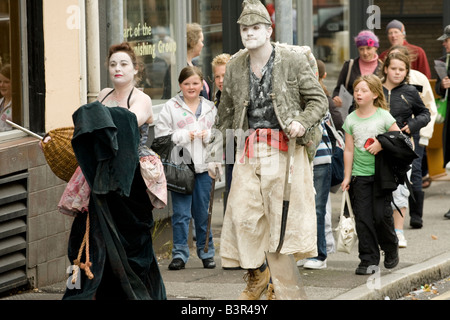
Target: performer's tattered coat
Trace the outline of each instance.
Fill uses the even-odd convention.
[[[288,134],[288,127],[293,120],[300,122],[306,129],[306,134],[297,140],[288,222],[282,253],[295,254],[297,259],[317,256],[315,198],[311,164],[321,139],[320,123],[328,109],[328,101],[313,70],[316,66],[315,58],[307,52],[309,48],[284,45],[275,43],[275,58],[272,75],[273,89],[271,94],[276,115],[283,131]],[[255,144],[255,159],[245,158],[244,164],[239,163],[244,150],[238,145],[231,187],[222,231],[221,246],[222,266],[229,267],[258,268],[264,261],[264,251],[274,251],[278,245],[282,206],[285,173],[286,153],[270,146],[263,142]],[[249,69],[249,54],[247,50],[242,50],[233,57],[227,65],[224,85],[215,126],[218,131],[210,146],[210,161],[223,159],[221,154],[225,146],[227,130],[235,134],[249,130],[247,108],[249,104]],[[264,163],[267,159],[271,164]]]

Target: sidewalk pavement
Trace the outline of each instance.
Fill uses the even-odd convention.
[[[450,171],[448,175],[432,182],[429,188],[425,189],[424,226],[420,229],[410,229],[408,215],[405,221],[405,236],[408,242],[408,247],[399,249],[400,263],[396,268],[390,270],[383,268],[383,257],[380,266],[380,272],[370,276],[355,275],[355,270],[359,262],[357,245],[350,254],[337,252],[329,254],[326,270],[309,270],[299,267],[300,274],[309,300],[369,300],[398,299],[415,288],[444,278],[450,275],[450,219],[445,219],[443,215],[450,209]],[[168,271],[169,258],[160,260],[160,266],[169,300],[235,300],[245,287],[244,270],[222,270],[220,263],[220,235],[223,218],[223,206],[222,191],[217,189],[212,222],[212,228],[215,242],[217,267],[213,269],[204,269],[201,260],[196,257],[195,248],[191,248],[191,257],[183,271]],[[32,291],[5,297],[0,300],[60,300],[65,289],[65,283],[59,283],[52,286],[36,289]],[[333,228],[337,227],[342,194],[340,190],[336,194],[332,194],[332,220]]]

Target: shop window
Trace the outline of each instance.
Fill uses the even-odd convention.
[[[141,73],[140,81],[137,85],[154,100],[167,99],[171,97],[171,83],[172,79],[171,70],[175,64],[178,45],[175,40],[173,27],[170,20],[170,0],[155,0],[151,1],[133,0],[126,0],[124,3],[125,16],[124,23],[124,33],[123,38],[132,44],[137,55],[140,59],[141,63],[140,69]]]
[[[342,47],[347,42],[345,41],[348,37],[348,29],[345,22],[344,16],[346,16],[348,11],[348,5],[343,5],[341,0],[314,0],[314,32],[315,54],[317,58],[327,62],[341,63],[347,59],[348,48]]]
[[[0,137],[7,131],[13,130],[10,125],[6,124],[5,118],[21,125],[22,114],[21,85],[20,38],[19,1],[0,0]]]
[[[211,63],[215,56],[223,53],[223,43],[222,20],[222,0],[191,0],[191,10],[192,22],[198,23],[202,26],[202,30],[204,37],[204,46],[201,54],[196,60],[197,65],[201,68],[210,87],[214,91],[214,86]]]

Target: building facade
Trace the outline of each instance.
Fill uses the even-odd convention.
[[[8,82],[11,93],[12,122],[41,135],[53,129],[72,125],[72,114],[80,106],[95,99],[102,88],[110,86],[105,62],[109,46],[124,41],[131,42],[141,60],[142,81],[137,85],[152,98],[156,119],[163,102],[178,92],[177,78],[180,71],[186,64],[186,24],[193,21],[202,24],[205,46],[197,62],[204,72],[213,92],[212,72],[210,64],[214,56],[223,52],[236,53],[242,46],[236,21],[240,15],[242,0],[0,0],[0,68],[10,66],[9,79],[0,78],[0,83]],[[67,242],[72,220],[57,211],[57,205],[66,184],[52,173],[38,145],[39,140],[29,136],[20,130],[10,128],[0,133],[0,292],[26,284],[39,287],[66,279],[70,263],[67,259]],[[327,63],[328,82],[331,87],[344,61],[357,54],[351,39],[362,29],[373,28],[380,38],[383,49],[388,47],[384,27],[393,17],[406,23],[409,42],[422,46],[429,54],[430,63],[442,53],[442,46],[435,39],[441,35],[443,26],[450,24],[449,1],[433,0],[426,2],[415,0],[408,1],[304,0],[262,1],[274,9],[274,42],[279,34],[288,35],[286,42],[311,46],[316,56]],[[170,217],[170,209],[155,211],[158,220]],[[287,8],[293,13],[288,20],[279,13]]]

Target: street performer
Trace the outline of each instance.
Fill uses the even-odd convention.
[[[289,212],[282,254],[293,254],[297,260],[317,256],[316,235],[315,197],[312,172],[312,161],[321,138],[320,123],[328,108],[327,99],[309,63],[316,61],[313,57],[308,60],[307,55],[297,47],[270,42],[272,31],[270,17],[266,9],[259,0],[244,0],[243,11],[238,21],[241,36],[245,49],[237,53],[227,65],[223,91],[215,125],[217,132],[210,144],[209,174],[215,179],[215,167],[221,168],[222,151],[227,138],[227,130],[233,130],[237,148],[231,188],[228,199],[221,237],[220,250],[223,269],[242,268],[248,270],[246,277],[247,286],[238,299],[257,300],[269,287],[268,298],[274,298],[273,287],[270,283],[270,273],[265,260],[265,251],[275,252],[279,242],[288,140],[296,138],[296,145]],[[227,142],[226,150],[234,150]],[[242,131],[247,138],[242,140]]]

